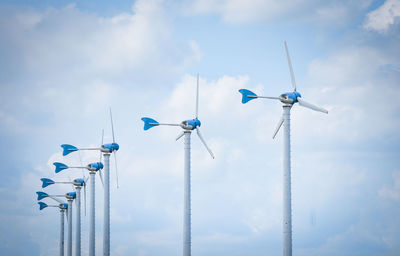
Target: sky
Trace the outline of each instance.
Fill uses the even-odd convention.
[[[400,249],[400,145],[400,0],[291,0],[178,0],[96,1],[40,0],[0,0],[0,134],[1,146],[0,255],[54,255],[58,254],[59,214],[57,209],[49,208],[39,211],[35,192],[42,190],[40,179],[44,177],[60,181],[88,176],[79,170],[69,170],[55,175],[52,163],[58,161],[72,166],[99,161],[99,152],[84,151],[63,157],[60,145],[66,143],[81,147],[99,147],[103,128],[105,143],[112,140],[108,108],[112,107],[116,140],[121,146],[117,154],[119,185],[117,189],[114,158],[111,159],[111,255],[166,256],[182,254],[183,182],[183,140],[174,141],[181,129],[176,127],[156,127],[144,132],[141,117],[151,117],[161,122],[175,123],[194,118],[195,107],[196,75],[200,73],[199,116],[203,136],[216,156],[212,159],[194,132],[192,136],[191,176],[192,186],[192,255],[282,255],[282,133],[272,140],[272,134],[282,114],[281,103],[271,100],[255,100],[243,105],[238,89],[247,88],[260,95],[273,96],[292,90],[284,46],[285,39],[289,48],[298,89],[304,99],[329,110],[329,115],[296,106],[291,110],[293,255],[400,255]],[[102,253],[103,189],[100,179],[96,176],[96,252]],[[88,255],[89,217],[82,215],[82,253]],[[42,191],[59,194],[72,191],[69,185],[53,185]]]

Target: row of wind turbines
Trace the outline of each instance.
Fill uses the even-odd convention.
[[[249,90],[245,89],[240,89],[243,104],[258,98],[277,100],[283,104],[283,114],[273,134],[273,140],[283,125],[283,256],[292,256],[292,228],[291,195],[290,128],[290,110],[297,103],[301,106],[318,112],[328,113],[328,110],[305,101],[297,90],[296,82],[286,41],[284,43],[291,79],[293,91],[284,93],[278,96],[260,96]],[[176,141],[184,136],[184,194],[183,237],[183,256],[191,256],[191,190],[190,181],[191,165],[190,161],[191,149],[191,134],[195,129],[199,138],[213,159],[214,155],[206,143],[200,131],[201,122],[198,117],[199,101],[199,75],[197,75],[196,103],[195,108],[195,117],[178,123],[161,123],[149,117],[143,117],[144,126],[144,130],[148,130],[153,127],[158,126],[175,126],[180,127],[184,130],[177,136]],[[100,150],[100,161],[86,166],[74,167],[70,167],[61,163],[53,163],[56,167],[56,172],[69,168],[85,168],[90,171],[91,187],[90,218],[89,249],[89,256],[95,255],[94,246],[94,222],[95,212],[94,197],[95,173],[99,172],[101,178],[101,170],[103,166],[101,162],[101,153],[104,154],[104,218],[103,255],[110,255],[110,226],[109,203],[110,199],[109,186],[109,157],[112,152],[116,158],[116,152],[120,146],[115,142],[112,117],[110,108],[110,113],[113,138],[113,143],[109,144],[104,144],[99,148],[77,148],[71,145],[63,144],[63,156],[78,150]],[[58,182],[48,179],[42,179],[43,184],[43,188],[51,184],[60,183],[74,184],[76,192],[70,192],[64,195],[49,195],[43,192],[38,192],[38,200],[48,197],[58,201],[59,205],[49,205],[39,201],[40,209],[47,207],[59,207],[61,215],[60,240],[60,255],[63,255],[64,220],[63,215],[67,212],[68,227],[67,252],[68,256],[72,256],[72,200],[76,201],[76,256],[81,255],[80,242],[80,190],[82,186],[86,187],[86,183],[87,179],[76,179],[72,182]],[[58,196],[66,197],[68,205],[57,199]]]
[[[103,213],[104,217],[103,230],[103,256],[110,256],[110,155],[114,154],[115,170],[117,173],[117,188],[118,186],[118,178],[116,153],[120,146],[115,142],[114,129],[111,108],[110,109],[110,115],[113,143],[103,144],[104,131],[102,135],[102,141],[99,147],[93,148],[78,148],[72,145],[66,144],[60,145],[63,149],[63,156],[81,150],[94,150],[100,152],[99,161],[94,163],[90,163],[85,166],[81,164],[81,166],[69,166],[63,163],[58,162],[54,162],[55,170],[55,174],[67,169],[85,169],[89,172],[89,176],[85,178],[83,171],[83,178],[78,178],[71,181],[56,181],[46,178],[42,178],[42,189],[54,184],[72,184],[74,191],[63,194],[55,195],[40,191],[36,192],[39,206],[40,211],[48,207],[60,208],[60,231],[59,254],[62,256],[64,255],[64,214],[66,215],[68,224],[67,233],[67,256],[72,256],[72,203],[75,199],[76,206],[75,247],[75,256],[81,256],[81,188],[84,187],[85,209],[86,214],[86,187],[88,179],[90,178],[90,211],[89,252],[89,256],[95,256],[95,177],[97,172],[102,182],[104,190],[104,209]],[[59,204],[53,205],[47,204],[41,201],[46,198],[51,198]],[[66,199],[68,204],[59,199],[60,197]],[[101,171],[104,167],[104,179]],[[104,158],[104,165],[102,162],[102,155]]]

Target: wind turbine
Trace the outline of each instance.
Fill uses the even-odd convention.
[[[80,150],[98,150],[103,153],[104,159],[104,211],[103,250],[103,256],[110,256],[110,170],[110,154],[114,152],[114,158],[116,174],[117,182],[117,188],[119,187],[118,182],[118,174],[116,153],[119,149],[119,144],[116,143],[115,140],[112,115],[111,108],[110,109],[110,116],[112,132],[113,142],[108,144],[103,144],[97,148],[78,148],[72,145],[66,144],[60,145],[63,149],[63,157],[73,152]]]
[[[291,201],[291,169],[290,156],[291,152],[290,147],[290,110],[295,103],[299,103],[299,105],[319,112],[328,113],[328,111],[321,107],[319,107],[304,100],[299,92],[297,92],[296,84],[293,70],[287,45],[285,40],[284,44],[288,62],[293,90],[293,92],[287,92],[282,94],[278,97],[262,96],[257,96],[254,92],[244,89],[238,90],[242,95],[242,103],[244,104],[251,100],[258,98],[262,98],[278,100],[283,103],[283,114],[273,134],[274,139],[283,123],[284,134],[283,132],[283,256],[292,256],[292,224]]]
[[[75,167],[71,167],[66,165],[62,163],[56,162],[52,164],[56,166],[55,172],[57,173],[63,170],[71,168],[83,168],[88,170],[90,175],[91,190],[90,203],[90,221],[89,244],[89,256],[95,256],[95,175],[98,170],[102,181],[100,170],[104,168],[100,158],[100,162],[92,163],[86,166],[82,167],[79,166]],[[46,184],[52,184],[57,183],[52,180],[48,179],[42,179],[43,183],[43,186],[49,186]],[[86,211],[86,181],[84,182],[85,194],[85,213]],[[101,152],[100,155],[101,157]]]
[[[191,209],[190,205],[191,201],[190,194],[190,137],[192,130],[196,130],[198,136],[210,154],[213,159],[214,157],[213,153],[207,145],[200,132],[199,127],[201,126],[201,122],[198,118],[198,105],[199,83],[199,74],[197,74],[196,108],[195,117],[196,118],[189,120],[182,121],[180,124],[160,123],[151,118],[145,117],[141,119],[144,123],[144,130],[147,130],[155,126],[163,125],[172,126],[180,126],[183,130],[176,139],[177,140],[184,136],[184,148],[185,152],[184,165],[184,210],[183,233],[183,256],[191,256]]]
[[[64,214],[66,210],[68,213],[68,204],[64,203],[61,203],[57,205],[49,205],[43,202],[38,202],[39,206],[40,206],[40,210],[42,210],[47,207],[56,207],[60,209],[60,233],[59,252],[60,256],[64,256]]]
[[[76,256],[80,256],[81,254],[81,191],[82,185],[84,188],[85,210],[85,214],[86,212],[86,184],[88,177],[87,179],[83,179],[79,178],[72,180],[74,181],[66,182],[56,182],[50,179],[44,178],[40,179],[43,183],[41,188],[44,188],[52,184],[57,184],[55,183],[64,184],[72,184],[76,192],[76,201],[75,199],[76,207],[76,235],[75,240],[76,238],[75,250],[76,248],[75,254]],[[59,164],[61,163],[56,163]]]
[[[67,241],[67,256],[72,256],[72,202],[76,197],[76,192],[69,192],[63,195],[50,195],[44,192],[38,191],[40,192],[36,192],[38,196],[39,201],[45,198],[49,197],[53,199],[62,203],[62,201],[57,199],[57,197],[64,197],[67,199],[68,205],[68,213],[67,218],[68,222]]]

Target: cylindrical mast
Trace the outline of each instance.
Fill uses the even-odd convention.
[[[283,256],[292,256],[292,226],[291,203],[291,166],[290,162],[291,158],[290,141],[290,113],[291,105],[283,105],[283,120],[284,118],[283,127],[284,131],[283,132]]]
[[[73,201],[72,199],[68,199],[68,222],[67,239],[67,256],[72,256],[72,201]]]
[[[90,181],[91,185],[90,187],[91,191],[90,200],[90,223],[89,242],[89,256],[95,256],[95,172],[91,170],[90,175]]]
[[[104,222],[103,245],[103,255],[105,256],[109,256],[110,254],[110,165],[109,161],[110,155],[109,153],[105,153],[104,156]]]
[[[76,206],[76,235],[75,239],[76,239],[75,245],[76,253],[75,251],[75,256],[80,256],[81,254],[81,186],[76,186],[76,200],[75,198]]]
[[[65,211],[64,209],[60,209],[60,237],[59,248],[59,252],[60,256],[64,256],[64,211]]]
[[[184,217],[183,224],[183,256],[190,256],[191,254],[191,200],[191,196],[190,189],[191,191],[190,180],[190,139],[191,131],[184,131],[184,149],[185,153],[184,164],[184,212],[183,219]]]

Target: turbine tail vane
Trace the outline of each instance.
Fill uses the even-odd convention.
[[[244,104],[251,100],[256,99],[258,96],[253,92],[249,90],[245,89],[240,89],[239,91],[242,95],[242,103]]]
[[[291,60],[288,49],[286,41],[284,41],[284,44],[287,57],[289,67],[290,71],[291,79],[292,86],[294,91],[296,92],[297,88],[296,87],[296,83],[294,74],[292,66]]]
[[[62,144],[61,146],[63,149],[63,156],[65,156],[73,152],[78,150],[79,149],[75,147],[75,146],[67,144]]]
[[[200,132],[199,127],[196,128],[196,129],[198,137],[199,137],[203,144],[205,146],[207,150],[210,154],[213,159],[215,158],[215,157],[211,150],[207,145],[205,141]]]

